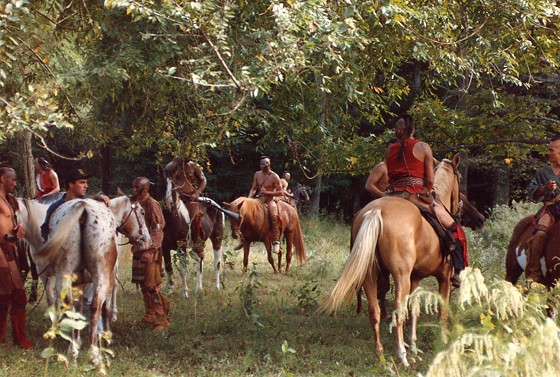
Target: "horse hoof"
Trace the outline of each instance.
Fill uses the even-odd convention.
[[[185,298],[189,298],[189,296],[188,291],[184,291],[183,294]]]

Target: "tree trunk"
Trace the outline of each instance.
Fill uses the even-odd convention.
[[[318,215],[320,206],[320,196],[322,189],[322,176],[320,175],[311,181],[312,196],[311,194],[307,212],[309,216],[314,216]]]
[[[109,193],[111,180],[112,180],[111,172],[112,160],[112,151],[110,146],[105,146],[100,148],[101,166],[100,179],[101,177],[101,189],[104,193],[108,195]]]
[[[21,168],[21,172],[18,172],[18,180],[24,184],[25,191],[24,196],[27,198],[34,198],[36,190],[35,177],[32,149],[31,145],[32,135],[29,131],[23,131],[16,134],[17,145],[19,150],[19,158],[21,158],[20,164]]]
[[[495,171],[496,177],[494,206],[499,205],[509,205],[509,170],[505,164],[501,164]]]

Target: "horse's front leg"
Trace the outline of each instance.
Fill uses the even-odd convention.
[[[195,275],[196,279],[195,294],[198,294],[202,292],[202,278],[203,274],[204,258],[204,254],[200,255],[199,255],[195,253],[194,255],[195,261]]]
[[[243,259],[243,273],[244,275],[247,273],[248,269],[248,263],[250,248],[250,243],[246,241],[243,240],[243,248],[244,252]]]
[[[186,251],[185,251],[181,249],[177,251],[178,262],[178,266],[179,274],[181,278],[183,289],[183,293],[186,298],[190,297],[189,296],[189,291],[187,281],[188,281],[187,262],[187,258]]]
[[[268,240],[265,242],[265,246],[267,253],[267,255],[269,263],[272,267],[275,274],[278,274],[278,271],[275,265],[274,260],[272,253],[272,249],[270,240]],[[279,255],[281,254],[279,251]]]
[[[216,249],[214,249],[214,270],[215,284],[215,288],[216,290],[220,290],[221,286],[221,275],[220,277],[222,264],[223,251],[221,247],[220,247]]]

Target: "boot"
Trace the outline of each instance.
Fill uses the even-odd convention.
[[[278,254],[280,250],[280,221],[278,216],[272,216],[271,220],[272,224],[273,240],[272,245],[272,249],[273,253]]]
[[[32,280],[31,289],[31,290],[28,302],[30,303],[34,303],[38,300],[37,299],[38,281],[39,280]]]
[[[33,343],[26,337],[26,316],[25,307],[27,300],[23,289],[19,290],[19,289],[14,292],[15,296],[14,304],[11,307],[10,311],[10,315],[12,330],[13,344],[25,349],[33,347]]]
[[[541,284],[545,284],[545,280],[542,274],[540,261],[543,255],[545,242],[547,237],[546,227],[536,226],[534,234],[528,242],[527,255],[527,266],[525,271],[526,279]]]

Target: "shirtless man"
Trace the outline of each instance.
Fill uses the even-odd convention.
[[[385,196],[384,192],[389,185],[388,175],[386,163],[383,161],[373,167],[367,180],[365,186],[365,190],[369,192],[373,196],[374,200]]]
[[[19,269],[15,261],[16,245],[16,239],[24,237],[25,231],[23,224],[17,224],[15,210],[17,203],[12,194],[17,183],[15,170],[8,167],[0,167],[0,174],[0,342],[4,342],[7,325],[8,313],[10,314],[12,331],[13,344],[23,348],[30,348],[34,345],[26,336],[26,316],[25,307],[27,303],[27,299]]]
[[[279,253],[280,237],[280,225],[278,208],[275,198],[277,196],[283,196],[283,191],[279,176],[271,170],[271,164],[270,159],[266,156],[262,156],[260,160],[260,170],[255,172],[252,186],[248,195],[249,198],[258,197],[262,202],[267,204],[269,211],[270,220],[272,225],[273,237],[273,241],[272,245],[274,253]]]

